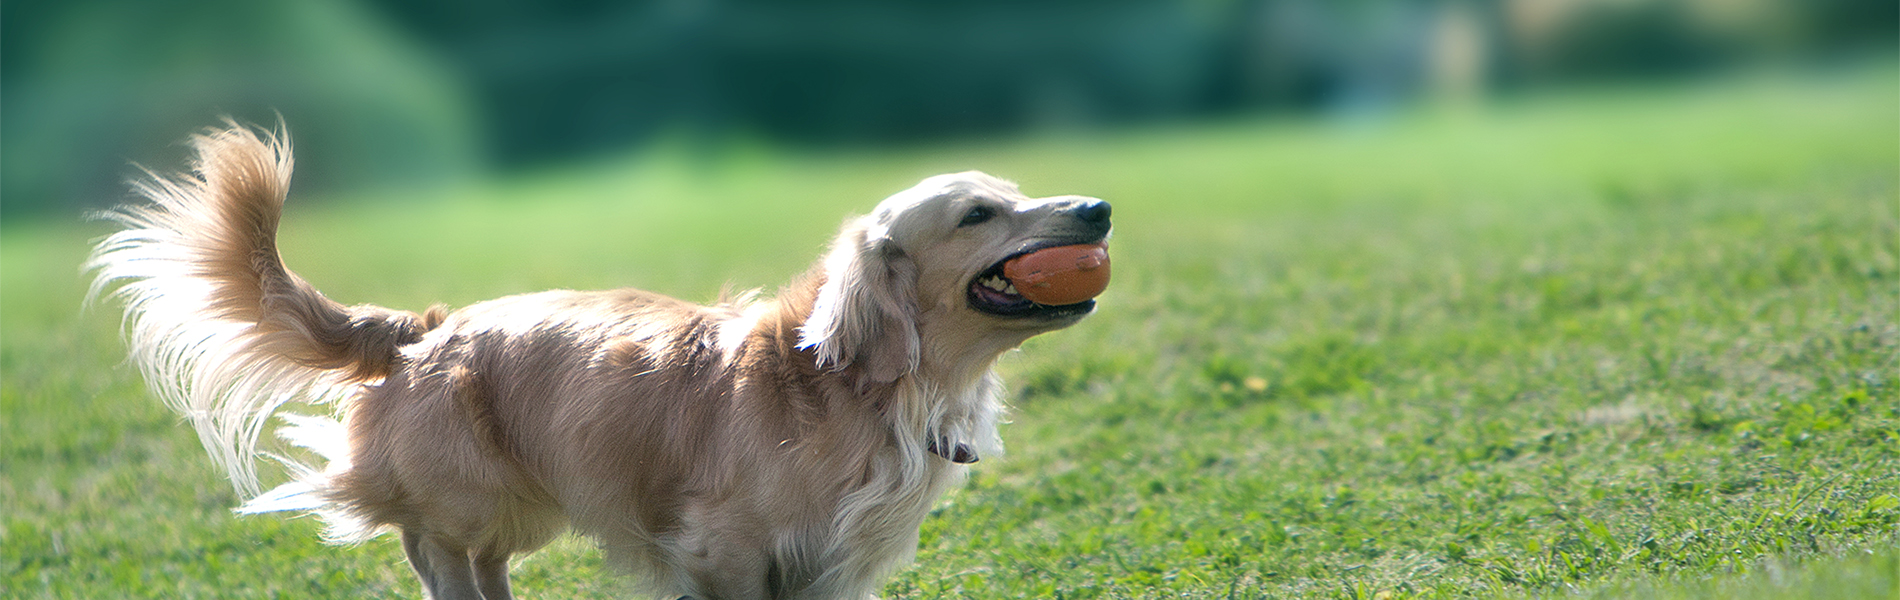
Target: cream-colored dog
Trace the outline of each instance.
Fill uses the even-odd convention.
[[[870,215],[848,221],[823,260],[772,298],[700,306],[637,290],[539,292],[422,314],[332,302],[283,266],[274,240],[292,166],[287,146],[273,135],[235,125],[195,137],[195,174],[147,178],[136,187],[149,201],[107,213],[126,228],[100,242],[88,264],[96,273],[93,292],[124,300],[131,353],[156,393],[186,415],[242,493],[255,494],[257,437],[282,404],[293,401],[331,404],[340,420],[284,414],[283,438],[313,449],[328,462],[318,468],[287,459],[294,479],[245,503],[240,512],[302,510],[322,515],[334,541],[360,540],[395,529],[429,597],[440,599],[509,599],[509,556],[537,549],[569,526],[593,538],[655,596],[712,599],[865,597],[914,555],[919,525],[934,501],[980,457],[997,454],[1001,386],[990,368],[999,355],[1037,334],[1069,326],[1093,311],[1094,301],[1051,307],[1027,301],[1001,278],[1004,261],[1045,247],[1102,242],[1111,230],[1107,203],[1085,197],[1027,198],[1010,183],[973,172],[932,177],[883,201]]]

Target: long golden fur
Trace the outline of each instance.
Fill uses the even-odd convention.
[[[1107,204],[1084,197],[1028,198],[1007,182],[974,172],[932,177],[881,202],[871,214],[847,221],[825,258],[773,297],[700,306],[637,290],[537,292],[422,314],[332,302],[282,265],[274,240],[292,166],[288,145],[272,134],[234,124],[193,138],[195,174],[143,179],[136,188],[148,201],[107,213],[126,228],[100,242],[88,264],[96,274],[92,293],[123,299],[130,352],[155,392],[190,419],[210,453],[249,500],[239,512],[308,511],[323,516],[334,541],[355,541],[396,530],[427,595],[440,600],[509,598],[508,558],[540,547],[569,527],[593,538],[650,593],[666,598],[863,598],[913,556],[920,523],[937,497],[965,473],[964,463],[999,453],[1000,384],[990,369],[996,357],[1032,336],[1071,325],[1093,310],[1093,301],[1061,307],[1036,306],[995,288],[1001,261],[1040,247],[1102,241],[1109,232]],[[260,434],[274,415],[288,423],[278,434],[323,456],[324,465],[286,460],[294,479],[259,495],[254,467]],[[334,407],[332,418],[277,413],[292,400]]]

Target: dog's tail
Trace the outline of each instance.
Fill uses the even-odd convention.
[[[125,331],[132,358],[155,393],[191,420],[210,456],[224,468],[235,487],[249,498],[259,489],[254,465],[259,435],[276,408],[289,401],[324,402],[346,395],[359,383],[387,375],[401,345],[412,343],[441,320],[439,309],[425,316],[373,306],[345,306],[329,299],[283,266],[275,238],[293,164],[287,139],[227,120],[226,127],[195,136],[189,142],[196,154],[191,173],[166,177],[150,172],[132,185],[147,200],[100,214],[125,228],[99,241],[85,267],[94,274],[89,301],[106,293],[125,302]]]

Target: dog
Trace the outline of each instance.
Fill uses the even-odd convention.
[[[93,273],[90,297],[122,300],[129,353],[154,392],[185,416],[246,501],[237,512],[304,511],[321,516],[329,542],[348,543],[395,531],[427,597],[439,600],[510,599],[509,557],[539,548],[569,528],[596,540],[612,563],[632,573],[642,590],[661,598],[740,599],[864,598],[914,557],[920,524],[937,498],[965,475],[968,464],[999,453],[1003,386],[991,369],[997,357],[1033,336],[1070,326],[1094,311],[1095,300],[1049,306],[1026,300],[1005,279],[1005,262],[1043,248],[1106,242],[1111,230],[1109,203],[1079,195],[1031,199],[1011,183],[975,171],[931,177],[882,201],[870,214],[848,220],[819,263],[768,299],[753,293],[705,307],[638,290],[541,292],[500,298],[450,312],[438,305],[422,313],[333,302],[285,267],[274,242],[293,164],[284,127],[266,130],[229,121],[192,138],[193,171],[164,177],[150,171],[132,185],[142,199],[101,214],[123,228],[98,241],[85,267]],[[277,435],[312,452],[303,460],[260,451],[257,441],[273,416],[286,422]],[[261,494],[254,463],[263,455],[283,461],[292,479]],[[287,403],[331,409],[324,418],[281,411]]]

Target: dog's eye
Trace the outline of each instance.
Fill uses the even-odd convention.
[[[977,206],[970,209],[961,220],[958,226],[961,227],[979,224],[989,220],[995,216],[994,210],[985,206]]]

